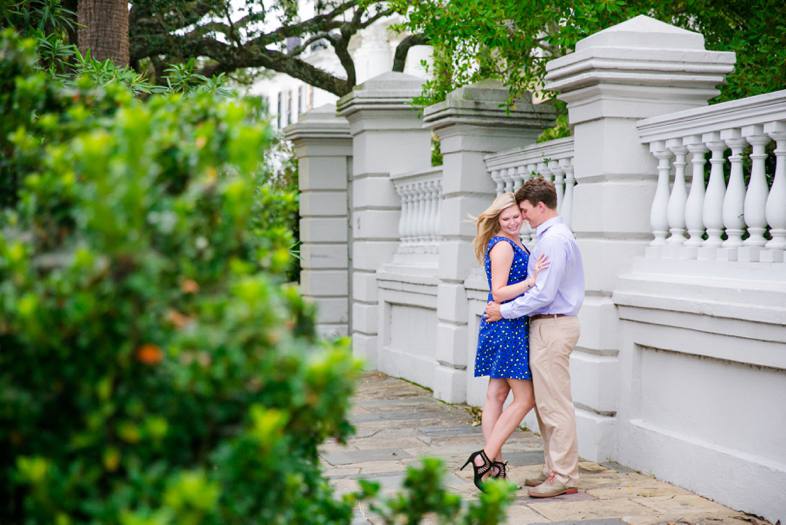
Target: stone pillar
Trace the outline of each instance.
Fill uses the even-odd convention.
[[[618,405],[620,331],[618,314],[611,297],[620,275],[630,271],[634,257],[643,255],[653,236],[649,217],[657,180],[657,161],[639,139],[636,124],[639,119],[707,105],[707,101],[720,93],[716,88],[733,68],[734,53],[705,51],[703,35],[674,27],[645,16],[640,16],[585,38],[577,44],[575,52],[548,63],[545,88],[559,92],[558,98],[568,103],[569,119],[574,128],[575,150],[575,177],[573,229],[583,254],[587,291],[580,317],[582,334],[571,361],[574,399],[577,409],[580,455],[588,459],[602,460],[614,454],[615,417]]]
[[[401,73],[389,72],[368,80],[338,101],[339,114],[349,121],[353,147],[353,164],[350,194],[350,238],[352,258],[352,280],[351,287],[352,323],[351,332],[355,354],[365,359],[367,368],[376,370],[378,322],[378,290],[375,273],[380,266],[391,259],[399,243],[400,201],[389,174],[411,171],[430,165],[430,132],[424,130],[416,108],[411,105],[411,99],[421,93],[423,79]]]
[[[486,170],[483,158],[487,154],[532,144],[540,132],[554,124],[554,114],[552,106],[533,106],[530,98],[518,100],[508,114],[503,106],[509,92],[499,81],[489,80],[461,88],[449,94],[445,101],[427,108],[424,113],[424,126],[432,130],[439,137],[443,158],[442,201],[440,232],[443,239],[439,248],[438,326],[436,355],[439,363],[433,383],[435,397],[448,402],[464,402],[472,364],[469,360],[476,350],[477,334],[468,332],[468,318],[481,312],[469,312],[465,283],[470,270],[478,265],[472,247],[475,231],[474,224],[467,221],[469,215],[476,216],[487,208],[496,196],[495,185]]]
[[[299,163],[301,261],[301,292],[303,297],[316,303],[318,307],[317,330],[322,337],[331,338],[348,335],[350,319],[349,300],[349,277],[351,269],[349,265],[348,224],[348,182],[351,170],[352,142],[347,121],[335,115],[336,109],[334,104],[326,104],[300,116],[299,122],[286,127],[284,131],[287,139],[293,142]]]

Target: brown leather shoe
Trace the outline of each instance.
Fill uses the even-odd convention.
[[[578,492],[577,487],[569,487],[564,484],[555,478],[555,474],[552,474],[549,478],[539,485],[530,489],[528,493],[530,497],[541,498],[555,497],[564,494],[573,494]]]
[[[535,487],[541,484],[546,481],[548,477],[545,473],[541,472],[539,475],[533,478],[529,478],[525,479],[525,485],[531,487]]]

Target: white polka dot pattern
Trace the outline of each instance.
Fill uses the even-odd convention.
[[[474,373],[474,377],[488,376],[492,378],[531,379],[528,357],[528,316],[514,319],[504,319],[491,323],[482,320],[479,331]],[[489,241],[485,258],[485,269],[489,286],[491,289],[491,261],[489,255],[490,250],[500,241],[508,241],[514,247],[514,256],[508,279],[508,284],[515,284],[527,278],[527,268],[529,253],[505,237],[495,236]],[[488,301],[493,300],[490,292]]]

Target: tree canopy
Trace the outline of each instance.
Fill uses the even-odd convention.
[[[426,84],[424,94],[418,101],[423,106],[442,100],[452,89],[490,77],[502,79],[511,89],[511,101],[525,91],[541,91],[547,61],[570,52],[578,41],[598,31],[642,14],[704,34],[707,49],[736,52],[737,66],[716,102],[765,93],[786,87],[786,8],[782,0],[752,0],[745,2],[725,0],[464,0],[458,3],[441,0],[392,0],[391,7],[408,15],[407,21],[398,27],[429,40],[435,49],[434,79]]]
[[[348,93],[355,84],[356,72],[349,48],[353,36],[376,21],[393,13],[393,9],[381,3],[362,4],[356,0],[315,0],[313,12],[301,11],[297,2],[287,0],[259,1],[248,0],[234,13],[228,0],[137,0],[132,3],[130,15],[131,64],[138,70],[143,60],[150,59],[158,77],[167,65],[194,58],[203,59],[202,75],[209,76],[251,68],[261,68],[287,74],[339,96]],[[344,68],[344,75],[338,76],[313,66],[303,56],[318,47],[332,48]]]
[[[222,74],[251,79],[261,70],[283,73],[341,97],[357,84],[352,50],[358,33],[379,20],[398,14],[405,20],[394,28],[409,35],[397,47],[393,70],[402,72],[409,47],[427,43],[434,46],[433,78],[416,101],[422,107],[442,100],[452,89],[487,78],[501,78],[511,90],[511,102],[524,91],[541,91],[546,62],[570,52],[581,38],[641,14],[704,34],[707,49],[736,52],[737,66],[716,102],[784,89],[786,85],[786,12],[782,0],[615,0],[394,0],[385,3],[374,0],[314,0],[310,3],[291,0],[246,0],[241,4],[227,0],[133,0],[129,13],[130,65],[152,83],[165,87],[173,74],[207,78]],[[38,24],[49,39],[41,57],[66,53],[64,44],[76,44],[76,14],[80,5],[98,0],[20,0],[17,6],[37,20],[62,20],[58,23]],[[307,57],[315,49],[333,50],[344,71],[336,74],[317,67]],[[26,16],[16,16],[13,25],[28,24]],[[8,8],[0,8],[0,14],[7,18]],[[52,41],[51,34],[60,35],[60,41]]]

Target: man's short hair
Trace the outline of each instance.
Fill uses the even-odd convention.
[[[555,186],[550,182],[541,177],[527,180],[524,184],[515,194],[516,203],[519,204],[526,199],[533,207],[537,206],[538,202],[543,202],[546,207],[553,210],[557,210],[557,195]]]

